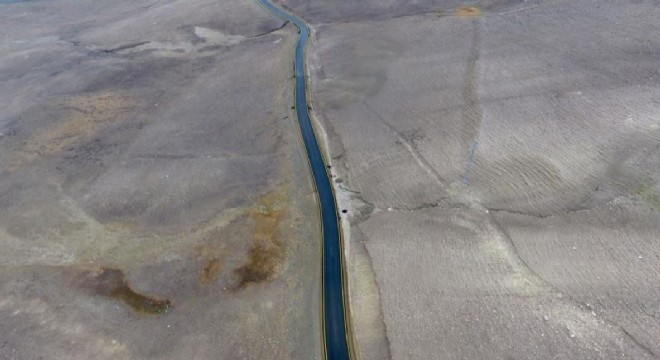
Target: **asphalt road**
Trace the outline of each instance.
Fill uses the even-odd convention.
[[[295,55],[295,101],[297,115],[320,203],[323,229],[323,300],[324,332],[326,352],[326,359],[341,360],[350,358],[347,342],[343,290],[343,280],[341,251],[342,247],[339,236],[337,208],[334,195],[327,172],[327,167],[317,141],[309,116],[307,99],[304,63],[305,46],[309,36],[309,29],[302,20],[276,7],[266,0],[260,0],[262,4],[277,15],[294,23],[300,30],[300,37],[296,46]]]

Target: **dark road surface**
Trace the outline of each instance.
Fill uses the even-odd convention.
[[[326,358],[330,360],[350,360],[347,338],[344,307],[341,246],[339,235],[338,216],[334,195],[326,169],[326,165],[318,144],[309,116],[306,92],[306,84],[304,66],[304,54],[305,46],[309,36],[309,29],[302,20],[276,7],[267,0],[259,0],[264,6],[278,16],[294,23],[300,29],[300,37],[297,43],[295,53],[295,102],[297,115],[320,203],[323,229],[323,316],[324,336],[326,351]]]

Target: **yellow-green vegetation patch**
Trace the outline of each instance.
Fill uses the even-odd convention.
[[[52,125],[40,130],[27,139],[20,150],[12,156],[12,160],[8,168],[12,171],[30,164],[38,158],[47,157],[61,152],[68,148],[90,140],[104,127],[115,122],[125,119],[127,114],[137,106],[137,100],[130,95],[114,92],[101,92],[103,93],[87,94],[60,99],[44,106],[47,111],[65,110],[65,115],[54,121]]]
[[[482,12],[480,8],[476,6],[461,6],[454,11],[454,15],[456,16],[465,18],[481,16]]]
[[[660,195],[651,187],[647,185],[643,184],[636,189],[635,194],[639,196],[642,199],[655,210],[660,210]]]

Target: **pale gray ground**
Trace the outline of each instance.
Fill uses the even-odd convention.
[[[256,1],[134,1],[54,0],[50,1],[0,2],[0,243],[0,359],[308,359],[321,357],[320,316],[320,243],[318,219],[308,169],[299,144],[297,123],[292,111],[292,54],[297,32],[257,5]]]
[[[362,359],[660,359],[660,21],[658,1],[487,1],[468,9],[453,1],[282,1],[288,8],[312,22],[315,32],[309,55],[314,113],[325,133],[338,188],[342,189],[341,204],[350,210],[349,266],[353,327]]]

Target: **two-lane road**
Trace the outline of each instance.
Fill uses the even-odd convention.
[[[320,203],[323,231],[323,322],[326,358],[330,360],[346,360],[350,359],[347,337],[343,289],[342,247],[339,234],[339,221],[335,198],[327,171],[326,165],[315,135],[308,111],[304,57],[305,47],[310,34],[309,29],[301,19],[283,11],[267,0],[259,0],[266,8],[278,16],[294,23],[300,29],[300,36],[295,49],[295,102],[298,120],[313,176]]]

